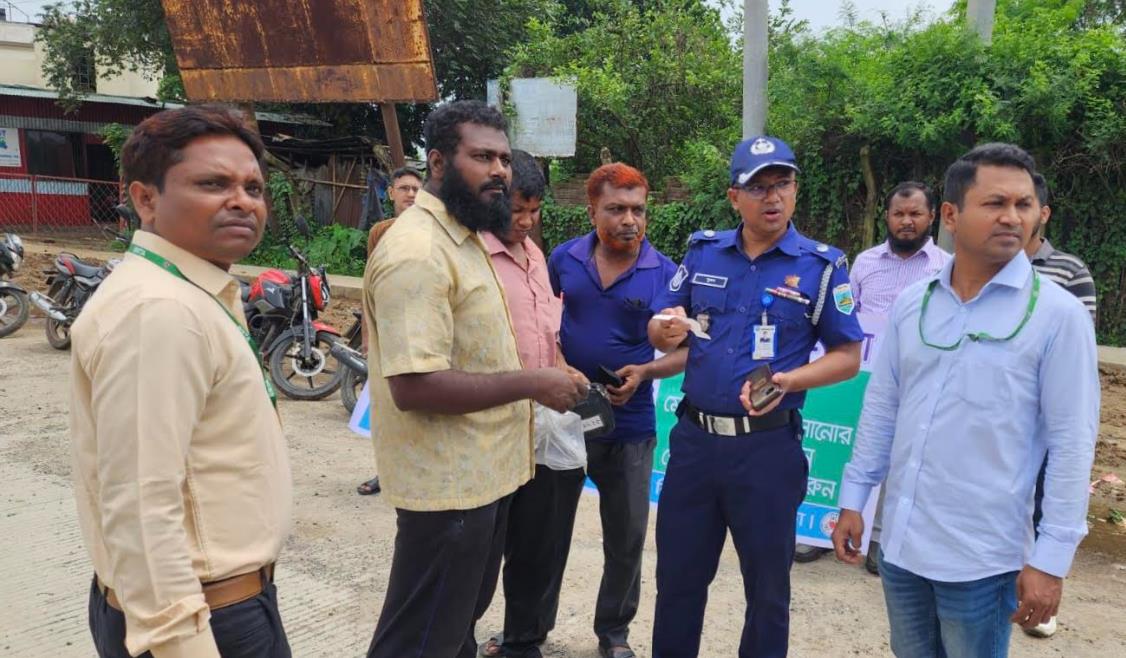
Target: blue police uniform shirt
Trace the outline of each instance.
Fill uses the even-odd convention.
[[[682,305],[690,317],[706,320],[709,341],[689,334],[689,353],[683,388],[686,399],[694,406],[711,414],[736,416],[747,413],[738,398],[747,376],[756,367],[768,362],[774,372],[788,372],[808,363],[812,350],[819,339],[826,348],[862,340],[863,335],[857,319],[847,272],[847,259],[841,251],[804,237],[792,225],[776,244],[753,261],[744,254],[740,234],[743,225],[728,231],[701,231],[691,235],[688,253],[664,293],[655,300],[653,311]],[[775,326],[774,358],[754,359],[755,326],[761,324],[765,301],[769,325]],[[812,320],[819,297],[823,275],[827,267],[832,271],[825,290],[820,320],[815,326]],[[785,395],[779,409],[799,409],[804,402],[805,393],[792,393]],[[768,288],[780,288],[809,301],[808,305],[777,294],[763,300]]]
[[[666,288],[676,269],[676,265],[644,239],[636,263],[604,290],[593,257],[598,235],[592,232],[558,246],[551,254],[548,264],[550,281],[556,294],[562,297],[563,311],[560,335],[562,350],[567,363],[594,381],[599,364],[614,371],[626,365],[647,363],[653,360],[655,352],[648,339],[647,326],[652,314],[652,303]],[[655,413],[651,381],[641,383],[626,405],[614,407],[615,431],[596,440],[605,441],[640,442],[655,436]]]

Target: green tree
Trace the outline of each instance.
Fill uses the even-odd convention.
[[[578,92],[578,150],[572,166],[578,171],[588,171],[599,164],[601,148],[607,147],[615,158],[643,169],[658,186],[663,177],[683,172],[690,158],[686,144],[701,140],[728,147],[737,136],[741,97],[740,56],[733,48],[718,11],[698,0],[653,0],[640,6],[628,0],[601,0],[589,3],[595,8],[589,28],[567,34],[558,34],[552,21],[533,19],[528,40],[512,50],[508,77],[554,76],[575,79]]]

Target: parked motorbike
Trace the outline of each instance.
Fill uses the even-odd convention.
[[[326,308],[330,301],[330,289],[325,267],[313,267],[296,247],[289,245],[288,250],[298,263],[297,275],[293,277],[277,269],[267,270],[243,288],[244,309],[249,329],[259,347],[261,357],[267,362],[270,376],[277,388],[290,398],[302,400],[322,399],[339,389],[344,373],[336,359],[330,355],[331,346],[341,338],[339,330],[317,319],[318,313]],[[297,218],[295,222],[303,233],[308,235],[308,228],[303,219]]]
[[[367,379],[367,364],[365,355],[360,351],[362,346],[362,313],[353,310],[354,322],[341,341],[335,342],[329,352],[345,367],[341,385],[341,402],[350,414],[357,404],[359,395]]]
[[[20,268],[24,255],[23,243],[17,234],[4,234],[3,240],[0,240],[0,337],[5,337],[17,331],[27,322],[29,311],[29,303],[26,289],[8,280]]]
[[[69,252],[62,252],[56,258],[52,268],[46,271],[48,293],[31,292],[28,298],[48,316],[45,325],[46,338],[52,347],[59,350],[68,350],[71,344],[70,329],[87,301],[121,260],[113,259],[101,266],[86,262]]]

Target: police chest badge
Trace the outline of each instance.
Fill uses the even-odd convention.
[[[851,315],[855,307],[855,302],[850,284],[845,283],[835,287],[832,292],[836,308],[842,313],[846,315]]]

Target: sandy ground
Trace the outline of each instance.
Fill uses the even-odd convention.
[[[68,355],[51,349],[43,337],[42,319],[33,319],[21,332],[0,341],[0,575],[0,655],[22,656],[83,657],[94,655],[85,625],[85,603],[91,571],[77,528],[69,478],[69,445],[66,427]],[[393,546],[394,512],[377,497],[358,497],[353,488],[373,470],[370,443],[348,432],[344,407],[333,397],[315,404],[283,400],[279,405],[291,451],[295,492],[294,528],[281,559],[278,578],[282,612],[296,656],[359,656],[365,652],[384,594]],[[1105,520],[1111,508],[1126,509],[1126,487],[1106,484],[1096,488],[1091,511],[1091,530],[1066,584],[1060,634],[1045,642],[1014,633],[1012,656],[1126,656],[1126,532]],[[878,579],[828,558],[793,568],[792,656],[889,655],[885,609]],[[543,651],[550,657],[594,658],[597,654],[590,622],[602,564],[597,498],[586,494],[581,502],[557,625]],[[744,608],[737,561],[729,543],[712,590],[700,656],[735,656]],[[1126,372],[1105,375],[1103,423],[1094,477],[1113,472],[1126,479]],[[649,656],[654,593],[652,523],[644,566],[642,607],[633,627],[633,645],[641,657]],[[499,594],[479,627],[480,635],[500,629],[504,598]],[[40,262],[28,267],[26,284],[36,288]]]

